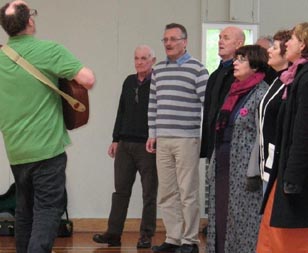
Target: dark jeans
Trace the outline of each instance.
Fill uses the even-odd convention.
[[[66,182],[65,171],[67,159],[65,152],[53,158],[31,163],[16,165],[12,165],[11,167],[16,183],[16,211],[15,215],[16,221],[15,229],[16,249],[16,253],[50,253],[55,239],[56,238],[60,220],[66,206],[66,201],[65,180]]]
[[[115,191],[112,196],[112,204],[108,222],[108,228],[107,232],[118,235],[122,234],[132,191],[132,188],[135,181],[137,170],[139,173],[141,178],[143,202],[142,221],[141,220],[140,233],[142,235],[153,236],[156,228],[156,206],[158,182],[155,155],[151,154],[146,151],[144,143],[132,143],[120,141],[117,148],[114,165],[115,169],[114,171],[115,175],[114,179]]]

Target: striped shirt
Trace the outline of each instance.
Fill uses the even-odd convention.
[[[200,136],[201,111],[204,100],[204,95],[208,77],[208,72],[198,60],[186,53],[174,63],[167,60],[159,62],[155,67],[153,71],[150,89],[148,116],[149,134],[149,138],[164,137],[177,137],[194,138]]]

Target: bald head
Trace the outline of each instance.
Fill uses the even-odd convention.
[[[267,49],[268,49],[272,46],[273,42],[273,38],[270,36],[261,36],[263,37],[259,37],[256,42],[256,43],[254,44],[259,45],[264,48]]]
[[[244,43],[245,41],[245,35],[242,29],[238,27],[234,26],[229,26],[222,30],[222,31],[226,33],[231,34],[233,35],[235,39],[240,40]]]
[[[245,41],[245,35],[242,29],[239,28],[234,26],[228,26],[222,30],[219,36],[219,51],[218,53],[220,57],[221,57],[223,61],[226,61],[233,58],[234,56],[235,50],[244,45]]]
[[[21,0],[15,0],[15,1],[5,4],[0,10],[0,24],[10,37],[19,35],[23,34],[27,34],[31,35],[35,33],[35,23],[33,15],[30,14],[30,9],[25,1]]]
[[[26,2],[21,0],[18,0],[11,2],[5,12],[5,15],[11,15],[15,14],[16,6],[21,5],[23,5],[28,6]]]

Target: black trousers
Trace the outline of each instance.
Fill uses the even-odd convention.
[[[141,179],[143,203],[142,218],[140,229],[140,234],[142,235],[153,236],[156,228],[156,215],[157,209],[156,205],[157,201],[157,192],[158,182],[156,166],[156,160],[155,155],[147,152],[145,148],[145,143],[136,143],[120,141],[117,148],[114,165],[114,177],[115,191],[112,195],[112,204],[108,222],[108,228],[107,232],[118,235],[122,234],[126,217],[133,186],[136,177],[137,171],[139,172]]]

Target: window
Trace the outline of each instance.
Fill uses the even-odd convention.
[[[235,26],[240,27],[244,31],[246,38],[245,44],[253,44],[256,40],[258,36],[258,25],[253,25],[234,23],[203,23],[202,40],[202,61],[205,66],[208,70],[210,74],[216,69],[220,61],[220,57],[218,55],[218,44],[219,34],[222,29],[228,26]]]

